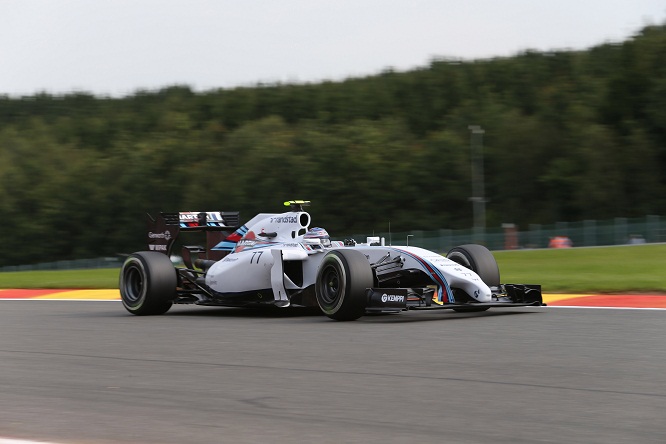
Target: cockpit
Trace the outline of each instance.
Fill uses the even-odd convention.
[[[331,248],[331,242],[330,237],[328,233],[325,229],[318,227],[313,227],[308,230],[303,236],[303,244],[310,247],[313,249]]]

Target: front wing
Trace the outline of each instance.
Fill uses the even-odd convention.
[[[419,292],[411,292],[403,288],[368,288],[367,299],[366,312],[383,312],[415,310],[431,310],[454,309],[474,311],[480,311],[489,308],[502,308],[536,306],[544,306],[540,285],[510,284],[503,284],[493,293],[491,302],[459,302],[438,304],[434,302],[432,297],[434,290],[430,289],[423,289]]]

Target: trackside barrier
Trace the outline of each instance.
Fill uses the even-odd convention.
[[[666,243],[666,216],[649,215],[641,218],[617,218],[609,220],[588,220],[576,222],[558,222],[550,225],[532,224],[523,230],[510,222],[498,227],[486,229],[483,233],[473,229],[464,229],[460,230],[446,229],[427,231],[416,230],[405,232],[376,232],[372,235],[385,239],[386,245],[409,245],[416,246],[440,253],[444,253],[456,246],[471,243],[481,244],[493,250],[532,248],[547,248],[551,238],[557,236],[568,236],[574,247],[585,246],[606,246],[642,243]],[[92,259],[67,260],[30,265],[21,265],[0,267],[0,272],[40,270],[57,270],[103,268],[120,268],[124,257],[103,257]],[[358,242],[365,242],[367,234],[351,235]],[[341,239],[349,236],[334,236]]]
[[[576,222],[558,222],[550,225],[532,224],[522,229],[510,223],[502,224],[502,227],[489,228],[482,233],[472,229],[463,229],[459,230],[445,229],[431,231],[387,232],[375,233],[375,236],[384,237],[387,245],[412,245],[443,253],[458,245],[473,243],[483,244],[491,250],[534,248],[548,248],[550,239],[557,236],[568,236],[574,247],[609,246],[642,243],[666,243],[666,217],[653,215],[640,218],[617,218],[609,220],[588,220]],[[365,239],[364,235],[353,235],[354,239],[360,241]]]

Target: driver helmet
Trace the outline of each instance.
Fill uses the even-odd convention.
[[[304,240],[313,239],[319,239],[320,244],[324,247],[330,247],[331,243],[329,235],[325,229],[319,227],[315,227],[308,230],[303,236]]]

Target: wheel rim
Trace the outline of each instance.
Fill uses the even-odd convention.
[[[463,255],[459,253],[455,253],[451,255],[447,258],[465,267],[474,271],[472,266],[469,260]]]
[[[340,297],[342,290],[340,286],[340,276],[337,269],[332,266],[327,266],[324,270],[323,275],[321,293],[322,298],[324,303],[331,305],[335,303]]]
[[[141,271],[137,266],[130,266],[125,270],[124,281],[124,298],[126,302],[133,305],[139,301],[143,292],[144,284]]]

